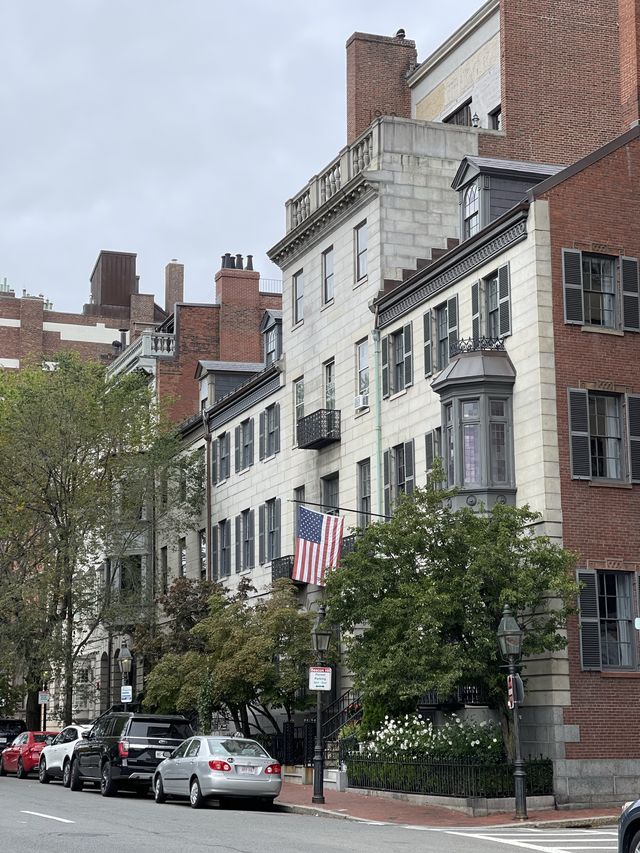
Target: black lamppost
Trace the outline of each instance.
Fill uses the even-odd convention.
[[[325,800],[323,793],[324,747],[322,736],[322,691],[317,690],[316,717],[316,732],[313,763],[314,771],[312,804],[324,804]],[[313,645],[315,650],[319,667],[324,664],[324,656],[329,647],[331,636],[331,629],[324,625],[325,609],[322,604],[318,611],[318,616],[312,632]]]
[[[521,656],[523,636],[523,631],[513,615],[509,606],[505,604],[497,635],[501,653],[504,659],[508,661],[508,671],[513,687],[513,725],[514,759],[515,815],[516,820],[524,820],[528,819],[526,796],[526,774],[524,762],[521,753],[519,726],[519,692],[516,686],[516,664]]]
[[[123,686],[128,686],[129,682],[129,675],[131,671],[132,663],[132,655],[127,646],[127,642],[124,641],[120,650],[118,658],[118,663],[122,676],[123,682]],[[126,710],[127,702],[123,702],[125,712]]]

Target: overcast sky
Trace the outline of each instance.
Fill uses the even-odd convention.
[[[401,26],[416,43],[420,62],[480,6],[483,0],[455,0],[446,4],[399,0],[320,0],[313,2],[224,0],[5,0],[0,11],[0,53],[3,67],[0,94],[0,272],[18,292],[43,293],[59,310],[80,311],[89,294],[88,278],[100,249],[137,252],[142,292],[153,292],[162,305],[164,264],[173,257],[185,263],[185,298],[190,301],[211,301],[214,277],[224,251],[255,254],[254,266],[267,278],[281,277],[265,254],[284,234],[284,204],[345,145],[345,41],[354,30],[392,36]]]

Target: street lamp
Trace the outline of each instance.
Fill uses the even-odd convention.
[[[313,763],[314,771],[312,804],[324,804],[325,800],[323,793],[324,751],[322,737],[322,693],[319,689],[317,693],[316,716],[316,732]],[[322,604],[318,611],[317,619],[312,632],[313,645],[320,667],[324,662],[324,656],[328,649],[331,638],[331,630],[324,623],[326,612]]]
[[[515,800],[515,819],[524,820],[528,819],[526,796],[526,773],[524,763],[522,759],[519,728],[519,692],[516,686],[516,663],[520,660],[522,649],[523,633],[522,629],[514,617],[509,606],[505,605],[497,633],[500,650],[504,659],[508,661],[508,671],[513,688],[513,724],[514,746],[514,778]]]
[[[127,646],[127,642],[124,641],[120,650],[118,658],[118,663],[123,680],[123,685],[128,687],[132,663],[132,656],[130,651]],[[124,708],[126,711],[127,702],[123,702]]]

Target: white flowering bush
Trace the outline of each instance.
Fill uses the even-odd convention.
[[[466,758],[488,763],[497,763],[504,760],[504,752],[503,741],[500,729],[497,725],[483,722],[479,723],[463,722],[458,716],[452,716],[441,726],[437,727],[417,714],[413,714],[395,719],[386,717],[382,726],[375,732],[370,735],[370,739],[363,747],[364,754],[370,757],[396,759],[442,759],[451,758],[462,759]]]

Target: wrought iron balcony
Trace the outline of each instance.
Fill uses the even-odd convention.
[[[446,706],[450,707],[469,706],[483,706],[487,704],[488,699],[486,689],[478,685],[462,685],[457,687],[448,695],[439,693],[434,689],[427,691],[418,701],[418,706],[427,707],[437,707]]]
[[[294,555],[288,555],[272,559],[272,583],[281,578],[292,579],[292,572],[294,564]]]
[[[297,443],[299,448],[306,449],[320,449],[341,439],[340,410],[322,409],[316,411],[309,415],[297,420]]]
[[[341,556],[345,556],[351,553],[355,550],[356,540],[355,534],[343,537],[342,541],[341,552]]]
[[[452,357],[462,353],[481,351],[505,351],[504,339],[500,338],[479,337],[481,338],[472,338],[460,339],[452,343],[450,349],[450,354]]]

